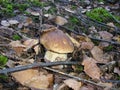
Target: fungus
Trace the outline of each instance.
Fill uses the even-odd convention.
[[[74,49],[73,43],[71,41],[64,32],[56,28],[55,27],[53,31],[53,29],[49,30],[51,29],[42,32],[41,39],[40,37],[40,42],[47,50],[44,58],[49,61],[51,62],[60,61],[65,61],[67,58],[67,53],[72,53]]]

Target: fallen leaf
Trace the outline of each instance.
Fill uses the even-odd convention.
[[[33,48],[36,54],[37,56],[40,51],[40,47],[41,46],[37,45]]]
[[[11,25],[10,24],[7,20],[2,20],[1,22],[1,26],[2,25],[7,27]]]
[[[105,83],[101,82],[97,84],[101,85],[105,87],[104,90],[111,90],[111,89],[113,85],[112,83]]]
[[[33,10],[29,8],[25,11],[27,12],[34,16],[39,16],[40,15],[38,11]]]
[[[56,86],[54,89],[55,90],[69,90],[69,88],[66,84],[62,83],[63,84],[57,85]]]
[[[89,50],[93,48],[94,46],[93,42],[82,42],[81,44],[81,48],[84,49],[89,49]]]
[[[15,65],[14,66],[15,62],[12,60],[8,60],[7,64],[5,64],[9,67],[14,67]]]
[[[79,47],[80,45],[80,43],[68,34],[66,32],[66,34],[70,39],[74,45],[74,46]]]
[[[23,85],[31,88],[42,89],[46,89],[50,87],[53,83],[53,75],[51,74],[44,74],[44,72],[39,72],[39,70],[37,69],[30,69],[26,70],[17,72],[15,72],[11,74],[15,79],[17,81]]]
[[[68,86],[74,90],[79,90],[81,86],[81,82],[76,81],[78,80],[70,79],[66,79],[68,80],[64,80],[64,83]]]
[[[10,44],[17,54],[19,57],[24,51],[23,50],[27,47],[21,43],[21,42],[17,40],[18,41],[14,41],[10,42]]]
[[[102,50],[98,47],[96,46],[95,45],[91,51],[91,53],[94,58],[95,59],[99,61],[99,59],[100,61],[103,56],[103,50]]]
[[[8,22],[12,25],[13,25],[20,23],[16,20],[9,20]]]
[[[102,38],[102,39],[107,40],[111,40],[113,36],[112,34],[106,31],[100,31],[99,34]]]
[[[35,45],[38,44],[39,41],[36,39],[29,39],[25,41],[24,40],[23,45],[24,45],[27,47],[23,50],[26,51],[31,48]]]
[[[69,22],[64,18],[60,16],[56,16],[55,21],[56,24],[59,25],[63,25]]]
[[[82,90],[95,90],[95,88],[89,85],[85,86],[83,86],[79,89]]]
[[[98,46],[94,46],[91,51],[90,51],[93,57],[97,62],[98,63],[106,63],[110,61],[110,56],[106,54],[104,54],[102,48],[101,50]],[[106,56],[107,56],[107,57],[106,58]]]
[[[100,68],[96,65],[96,61],[92,58],[88,57],[85,57],[82,63],[82,64],[84,67],[84,69],[85,73],[93,79],[98,79],[99,80],[101,75],[99,74],[101,73]]]
[[[120,43],[120,35],[116,35],[118,36],[113,37],[113,40],[118,41],[116,42]]]
[[[110,45],[108,44],[110,43],[104,42],[100,42],[99,45],[100,48],[102,49]]]
[[[114,73],[117,73],[120,77],[120,69],[117,67],[114,68]]]
[[[44,14],[45,18],[46,16],[48,20],[51,20],[55,18],[55,16],[51,14]]]
[[[114,23],[111,22],[109,23],[106,24],[111,27],[115,27]]]

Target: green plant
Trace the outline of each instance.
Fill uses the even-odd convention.
[[[113,48],[113,46],[111,45],[108,46],[103,49],[106,51],[111,51]]]
[[[20,40],[22,38],[18,35],[16,34],[12,36],[13,40]]]
[[[111,16],[111,15],[106,9],[102,8],[98,7],[100,8],[96,8],[90,11],[88,11],[87,10],[86,15],[92,19],[94,19],[101,22],[106,22],[114,18]]]
[[[75,67],[76,72],[82,72],[84,69],[85,68],[81,65],[76,65],[76,69]]]
[[[98,0],[98,2],[104,2],[104,0]]]
[[[6,56],[0,55],[0,68],[4,67],[6,64],[8,60],[8,58]]]
[[[0,75],[0,79],[4,79],[2,80],[8,79],[8,76],[4,75]]]
[[[42,2],[41,2],[38,0],[29,0],[27,1],[33,5],[33,6],[38,7],[42,7],[46,6],[46,3]]]
[[[71,16],[73,17],[70,17],[69,19],[71,23],[75,24],[79,23],[79,20],[75,17]]]
[[[29,7],[31,6],[27,3],[23,4],[12,4],[14,8],[20,10],[18,11],[23,12]]]
[[[9,0],[1,0],[0,3],[0,4],[2,8],[0,11],[0,12],[4,17],[4,15],[7,16],[14,16],[13,11],[13,7],[11,3],[10,4]]]
[[[51,7],[46,13],[54,14],[57,10],[55,7]]]

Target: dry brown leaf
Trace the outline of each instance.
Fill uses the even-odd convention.
[[[117,67],[114,68],[114,73],[117,73],[120,77],[120,69]]]
[[[79,47],[80,45],[80,43],[68,34],[66,32],[66,34],[70,39],[74,45],[74,46]]]
[[[91,51],[91,53],[93,57],[97,62],[98,63],[106,63],[110,61],[110,55],[105,54],[104,55],[103,50],[96,46],[94,46]]]
[[[120,43],[120,35],[116,35],[118,36],[113,37],[114,40]]]
[[[102,39],[107,40],[111,40],[113,36],[112,34],[106,31],[100,31],[99,34],[102,38]]]
[[[23,52],[26,47],[27,46],[23,45],[20,41],[12,41],[10,44],[12,47],[16,52],[19,57]]]
[[[41,89],[45,89],[49,88],[49,85],[50,87],[53,83],[53,75],[51,74],[44,74],[44,72],[40,73],[42,72],[40,72],[36,69],[29,69],[27,70],[21,71],[12,73],[12,75],[15,79],[17,81],[23,85],[27,86],[31,88]]]
[[[59,25],[63,25],[67,23],[68,23],[67,19],[64,18],[60,16],[56,16],[55,21],[56,24]]]
[[[79,90],[81,86],[81,82],[79,82],[73,79],[68,79],[64,81],[65,84],[74,90]]]
[[[54,89],[55,90],[69,90],[69,88],[66,84],[62,83],[63,84],[57,85],[56,86]]]
[[[108,44],[110,43],[104,42],[100,42],[99,45],[100,48],[102,49],[110,45]]]
[[[13,25],[20,23],[16,20],[9,20],[8,22],[12,25]]]
[[[89,49],[89,50],[93,48],[94,46],[93,42],[82,42],[81,44],[81,48],[84,49]]]
[[[1,22],[1,26],[2,25],[7,27],[11,25],[10,24],[7,20],[2,20]]]
[[[91,42],[91,39],[87,37],[79,35],[73,34],[72,32],[71,36],[76,39],[79,43],[84,42]]]
[[[105,83],[101,82],[97,84],[104,86],[105,86],[104,90],[111,90],[111,89],[113,85],[112,83]]]
[[[35,45],[38,44],[39,41],[36,39],[29,39],[23,42],[23,44],[27,47],[23,50],[26,51],[31,48]],[[38,49],[40,48],[35,48]],[[38,51],[37,49],[36,51]]]
[[[40,46],[38,45],[33,48],[36,54],[37,56],[40,51]]]
[[[91,53],[94,59],[97,59],[95,60],[100,61],[103,56],[103,50],[102,50],[98,47],[96,46],[95,45],[91,51]]]
[[[85,73],[93,79],[98,79],[99,80],[101,75],[99,74],[101,73],[100,68],[96,65],[96,61],[92,58],[88,57],[85,57],[82,63],[83,66],[84,64],[84,69]]]
[[[115,27],[114,23],[111,22],[109,23],[106,24],[111,27]]]
[[[83,86],[79,89],[82,90],[95,90],[95,88],[91,86],[87,85],[88,86]]]

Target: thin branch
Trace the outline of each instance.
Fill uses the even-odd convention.
[[[87,83],[100,87],[104,88],[105,86],[97,84],[97,83],[84,79],[79,77],[73,76],[69,74],[65,73],[61,71],[56,70],[48,67],[42,67],[45,69],[53,72],[58,73],[65,76],[78,80],[82,82]]]
[[[120,43],[119,43],[112,41],[105,40],[92,37],[88,36],[88,37],[93,40],[95,40],[105,42],[109,43],[113,45],[120,45]],[[63,26],[58,26],[65,29],[66,30],[78,35],[85,36],[86,36],[88,35],[82,34],[84,33],[79,33],[73,30],[71,30]]]
[[[18,71],[25,70],[37,67],[46,67],[50,66],[63,65],[70,65],[79,64],[79,62],[75,61],[77,62],[70,61],[72,62],[65,61],[61,61],[63,62],[56,62],[42,63],[42,62],[30,64],[28,65],[22,66],[11,68],[0,70],[0,74],[5,74],[14,72]]]

